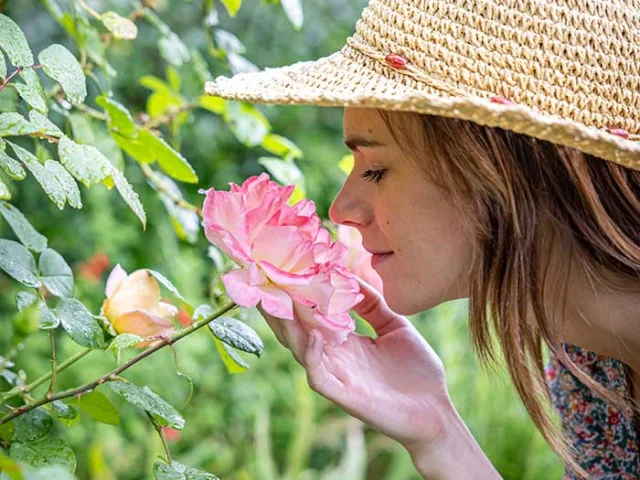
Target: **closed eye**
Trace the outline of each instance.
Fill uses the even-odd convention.
[[[372,170],[371,169],[364,171],[360,176],[367,181],[377,184],[381,181],[386,172],[386,169]]]

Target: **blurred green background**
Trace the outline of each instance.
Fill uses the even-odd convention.
[[[244,319],[258,331],[266,346],[261,359],[241,354],[252,369],[231,376],[219,358],[211,337],[203,330],[175,346],[180,370],[193,379],[193,396],[186,378],[177,374],[173,353],[167,348],[135,366],[125,376],[134,382],[145,383],[182,412],[188,423],[182,432],[167,432],[172,454],[179,462],[214,473],[224,480],[327,479],[411,480],[419,478],[407,454],[395,443],[359,423],[309,389],[303,371],[254,312],[244,312]],[[95,312],[100,311],[107,272],[118,262],[128,271],[148,267],[162,272],[195,304],[207,301],[215,264],[207,255],[207,241],[200,232],[194,245],[177,238],[164,206],[134,161],[126,160],[126,173],[146,208],[148,223],[145,231],[121,199],[101,186],[82,190],[85,209],[60,211],[52,204],[32,178],[23,181],[11,200],[75,269],[77,295]],[[480,366],[469,345],[465,301],[455,301],[414,317],[413,321],[443,359],[453,402],[486,453],[505,479],[545,479],[562,477],[562,465],[538,434],[500,366],[491,375]],[[200,51],[212,75],[230,75],[229,58],[212,56],[208,46],[216,30],[232,32],[247,47],[242,57],[260,68],[319,58],[342,48],[366,1],[308,0],[303,2],[304,26],[297,32],[277,2],[246,0],[232,19],[222,5],[216,4],[219,25],[206,25],[204,0],[166,0],[153,2],[156,13],[190,48]],[[69,427],[56,424],[57,434],[70,442],[78,458],[78,479],[127,480],[152,478],[151,466],[163,449],[146,417],[138,410],[113,397],[124,418],[120,426],[108,426],[85,418]],[[297,162],[304,175],[308,197],[315,201],[323,218],[346,175],[336,166],[347,151],[342,142],[342,109],[259,105],[259,109],[271,123],[273,132],[292,140],[305,154]],[[268,153],[259,146],[250,148],[238,141],[222,118],[200,109],[189,114],[175,142],[201,178],[198,185],[180,185],[187,200],[200,205],[199,188],[221,188],[264,170],[257,160]],[[112,86],[115,97],[136,115],[144,112],[150,91],[139,84],[139,78],[149,74],[164,78],[169,63],[159,54],[157,30],[141,20],[136,41],[113,43],[107,58],[117,73]],[[74,44],[38,0],[11,0],[0,2],[6,14],[22,27],[35,53],[55,42],[73,49]],[[94,352],[58,377],[61,390],[96,378],[115,366],[112,354]],[[47,370],[50,351],[48,334],[32,335],[14,361],[33,379]],[[9,348],[17,285],[0,273],[0,354]],[[175,66],[182,80],[181,93],[189,98],[199,96],[202,86],[192,65]],[[125,15],[133,9],[131,0],[87,1],[97,11],[111,9]],[[66,358],[80,348],[65,335],[59,335],[59,358]],[[0,221],[0,237],[13,238],[6,224]],[[108,257],[108,271],[95,260]],[[58,5],[67,10],[69,2],[58,0]],[[45,385],[35,392],[36,398],[46,391]],[[89,82],[90,96],[97,93]]]

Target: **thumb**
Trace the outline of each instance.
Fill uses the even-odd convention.
[[[405,317],[397,314],[390,309],[379,292],[369,284],[362,279],[358,278],[360,285],[360,293],[364,295],[363,300],[354,307],[355,312],[367,321],[374,329],[379,337],[400,328],[412,325]]]

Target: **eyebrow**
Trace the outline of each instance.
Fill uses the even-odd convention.
[[[344,140],[345,145],[351,150],[355,150],[358,147],[381,147],[386,146],[378,141],[362,136],[358,135],[352,135]]]

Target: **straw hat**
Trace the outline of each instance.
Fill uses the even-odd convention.
[[[640,171],[640,0],[371,0],[357,23],[355,32],[340,51],[314,61],[305,61],[282,67],[218,78],[206,85],[206,93],[228,99],[272,104],[370,107],[432,114],[469,120],[482,125],[507,129],[574,148]]]

